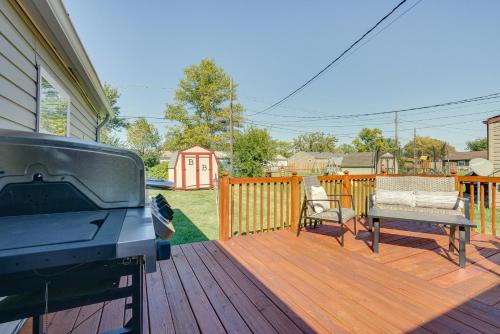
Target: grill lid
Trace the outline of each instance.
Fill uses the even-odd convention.
[[[71,138],[35,133],[7,130],[0,130],[0,191],[3,200],[12,200],[18,193],[6,190],[14,184],[26,187],[36,187],[37,182],[43,182],[44,186],[66,185],[67,189],[62,192],[70,192],[75,189],[99,208],[106,209],[132,207],[143,207],[145,203],[145,171],[143,161],[138,155],[131,151],[93,142],[83,141]],[[57,202],[58,195],[62,199],[66,196],[55,193],[48,197],[48,201]],[[42,196],[47,196],[46,190],[32,196],[41,196],[38,200],[43,200]],[[42,211],[43,205],[37,204]],[[26,205],[30,205],[27,198]],[[66,202],[66,207],[71,204]]]

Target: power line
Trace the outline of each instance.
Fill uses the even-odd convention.
[[[395,112],[404,112],[421,110],[441,107],[445,106],[462,104],[467,103],[496,99],[500,98],[500,92],[496,92],[491,94],[475,97],[441,103],[430,105],[393,110],[384,111],[380,112],[374,112],[354,114],[333,115],[317,116],[306,116],[284,115],[273,115],[271,116],[281,117],[303,119],[323,119],[352,118],[371,116],[378,115],[391,114]]]
[[[345,55],[351,50],[359,43],[368,35],[372,32],[383,22],[388,18],[400,7],[408,0],[403,0],[392,9],[373,26],[332,61],[317,73],[304,83],[296,89],[283,98],[276,102],[270,106],[252,115],[260,114],[272,109],[281,104],[288,99],[302,90],[307,86],[313,81],[327,71],[337,62]]]

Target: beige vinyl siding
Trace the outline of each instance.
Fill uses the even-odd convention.
[[[488,141],[489,153],[488,158],[493,164],[495,171],[500,170],[500,122],[492,123],[488,124]],[[497,194],[497,207],[500,207],[500,190]],[[500,173],[496,172],[495,176],[500,176]]]
[[[96,140],[97,117],[90,106],[83,97],[77,85],[45,42],[23,18],[7,0],[0,0],[0,128],[5,128],[32,131],[36,131],[36,96],[37,64],[41,65],[64,89],[70,97],[71,102],[70,111],[70,135],[81,139]]]

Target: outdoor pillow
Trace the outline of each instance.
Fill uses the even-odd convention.
[[[386,204],[399,205],[411,207],[415,207],[415,197],[413,191],[395,191],[385,190],[379,189],[381,190],[376,190],[375,197],[375,204]]]
[[[326,193],[323,187],[319,186],[311,186],[311,198],[314,210],[316,213],[320,213],[326,210],[330,207],[327,194]]]
[[[450,192],[434,192],[420,191],[416,191],[415,193],[416,207],[423,207],[443,209],[458,209],[458,191]]]

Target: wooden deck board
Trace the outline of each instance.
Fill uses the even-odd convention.
[[[350,231],[345,234],[345,247],[341,248],[335,237],[339,236],[340,228],[324,224],[301,232],[298,238],[289,231],[264,232],[257,235],[237,237],[225,242],[212,241],[173,247],[171,260],[158,262],[156,273],[146,275],[144,296],[146,333],[244,333],[403,333],[500,333],[500,256],[499,239],[473,233],[471,244],[467,246],[468,260],[464,270],[457,267],[457,254],[448,252],[447,230],[423,224],[418,225],[405,222],[385,222],[381,229],[380,253],[376,255],[371,252],[371,235],[362,225],[356,236]],[[130,312],[124,308],[125,299],[63,311],[49,316],[49,333],[95,333],[121,325],[130,317]],[[29,333],[32,321],[28,321],[21,333]]]

